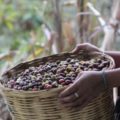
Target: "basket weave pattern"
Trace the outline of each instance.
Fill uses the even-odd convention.
[[[44,90],[40,91],[33,91],[35,92],[29,91],[18,91],[6,88],[3,88],[3,91],[10,106],[13,114],[14,116],[14,120],[113,120],[113,105],[112,94],[112,90],[108,90],[104,91],[86,107],[80,111],[74,110],[76,109],[69,110],[61,106],[58,100],[58,94],[61,90],[63,88],[56,88],[48,91]],[[71,58],[78,57],[78,55],[80,60],[84,54],[82,52],[76,55],[68,53],[64,53],[59,55],[55,55],[38,59],[28,62],[22,63],[5,73],[3,76],[4,79],[8,79],[8,78],[21,72],[25,69],[31,66],[37,66],[41,64],[45,64],[47,61],[51,62],[49,61],[53,62],[57,60],[62,60],[68,57],[73,57]],[[114,66],[114,62],[112,58],[106,55],[105,55],[108,59],[110,62],[110,67],[107,69],[112,69]],[[90,55],[92,58],[100,55],[101,54],[94,55],[96,54],[92,54]],[[83,56],[87,56],[86,52]]]

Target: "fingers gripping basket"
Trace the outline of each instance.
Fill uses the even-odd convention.
[[[11,111],[14,117],[12,118],[15,120],[113,120],[113,105],[112,94],[112,90],[107,90],[102,93],[87,106],[80,111],[74,110],[76,109],[69,110],[62,107],[59,102],[58,99],[59,92],[63,89],[61,88],[56,88],[46,91],[47,90],[35,91],[20,91],[11,89],[4,87],[3,88],[3,92],[7,100],[9,105],[10,105]],[[52,62],[54,62],[58,60],[64,60],[69,57],[70,58],[79,58],[81,61],[84,57],[89,58],[95,58],[101,56],[103,56],[110,61],[109,67],[106,69],[110,69],[114,68],[114,64],[115,65],[113,60],[110,56],[96,53],[92,54],[89,54],[85,52],[80,52],[79,54],[63,53],[64,54],[55,55],[33,60],[33,61],[22,63],[13,68],[5,73],[3,76],[3,80],[6,80],[10,78],[8,77],[14,76],[20,73],[26,69],[31,66],[37,66],[41,64],[45,64],[47,61]]]

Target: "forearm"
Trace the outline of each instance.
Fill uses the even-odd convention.
[[[116,68],[120,68],[120,52],[116,51],[112,52],[114,51],[106,51],[105,54],[107,54],[111,56],[111,58],[112,56],[115,61],[116,67]]]
[[[118,69],[110,70],[105,72],[106,76],[106,79],[108,82],[109,87],[113,87],[111,88],[115,87],[119,87],[120,85],[120,68],[116,68]]]

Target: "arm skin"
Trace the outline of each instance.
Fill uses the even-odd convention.
[[[107,81],[108,80],[109,87],[113,88],[114,87],[119,87],[120,85],[120,68],[115,68],[117,69],[107,71],[105,72],[106,74],[107,79],[106,77]]]
[[[116,68],[120,68],[120,52],[116,51],[112,52],[114,51],[106,51],[105,54],[107,54],[111,56],[111,58],[112,56],[115,61],[116,67]]]
[[[120,52],[116,51],[106,51],[105,54],[107,54],[111,56],[111,58],[112,56],[115,62],[115,66],[116,65],[114,70],[108,71],[106,71],[107,79],[108,79],[108,83],[110,86],[111,87],[119,87],[120,85]]]
[[[120,52],[116,51],[106,51],[105,54],[107,54],[111,56],[111,58],[112,56],[115,62],[115,66],[116,65],[114,70],[108,71],[106,73],[108,81],[108,83],[110,86],[111,87],[119,87],[120,85]],[[120,94],[120,89],[118,89],[118,94]]]

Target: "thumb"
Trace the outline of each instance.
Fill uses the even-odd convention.
[[[79,44],[75,47],[76,48],[72,50],[71,53],[77,53],[82,50],[84,51],[86,48],[85,49],[85,44]]]
[[[75,93],[77,90],[78,89],[77,84],[73,84],[75,83],[72,84],[69,86],[64,90],[60,93],[59,97],[65,97],[70,95],[71,94]]]
[[[59,97],[65,97],[70,95],[71,94],[76,93],[74,92],[78,91],[79,87],[78,81],[82,75],[83,73],[84,72],[80,72],[76,78],[73,84],[72,84],[65,89],[60,93]]]

